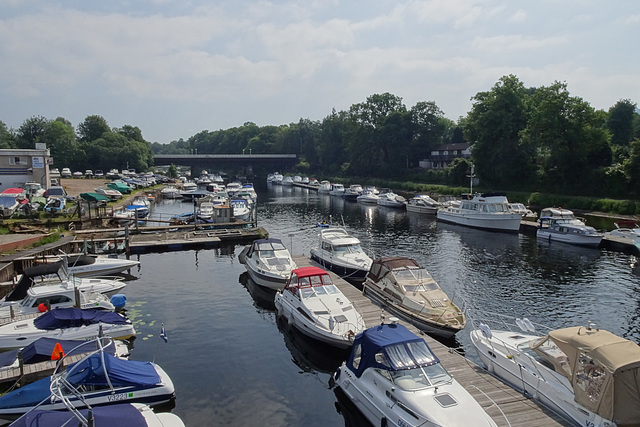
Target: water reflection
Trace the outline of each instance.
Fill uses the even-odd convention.
[[[239,281],[247,290],[253,299],[254,301],[254,305],[257,309],[275,312],[274,298],[276,291],[261,286],[254,282],[247,272],[245,272],[239,275]]]
[[[282,333],[286,347],[291,354],[293,363],[301,369],[301,373],[319,373],[333,374],[349,354],[349,350],[343,350],[335,348],[317,340],[313,339],[302,333],[296,328],[289,325],[287,321],[282,317],[277,317],[277,322],[278,330]]]
[[[342,415],[344,419],[345,427],[373,427],[373,426],[364,415],[351,401],[339,387],[335,387],[334,392],[336,399],[335,406],[338,413]]]

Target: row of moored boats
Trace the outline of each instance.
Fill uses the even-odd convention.
[[[257,240],[243,250],[240,259],[254,283],[273,290],[277,314],[301,332],[326,344],[349,350],[349,355],[333,376],[337,386],[374,425],[497,425],[476,401],[446,370],[424,340],[397,322],[397,317],[430,334],[449,338],[463,330],[469,321],[473,346],[488,370],[510,385],[555,411],[575,425],[610,426],[640,424],[640,411],[633,402],[640,398],[640,385],[635,379],[640,373],[640,348],[637,344],[600,329],[595,324],[552,330],[535,325],[526,318],[511,319],[504,316],[462,310],[440,287],[428,271],[411,258],[397,257],[370,258],[363,250],[359,240],[344,229],[318,224],[318,239],[309,252],[313,266],[299,268],[280,239],[273,238]],[[366,329],[360,309],[344,295],[332,280],[329,271],[361,287],[363,294],[392,315],[389,322]],[[543,211],[543,219],[557,212]]]
[[[175,389],[170,377],[160,366],[152,362],[129,360],[129,347],[126,341],[137,335],[134,326],[125,314],[126,297],[122,292],[126,285],[121,277],[107,277],[138,266],[138,261],[82,255],[38,258],[39,265],[25,268],[23,273],[16,277],[13,290],[0,301],[0,373],[10,378],[13,371],[32,372],[48,369],[50,360],[57,361],[52,375],[24,385],[26,378],[20,378],[21,386],[0,396],[0,420],[12,422],[11,426],[114,425],[183,427],[184,423],[175,414],[152,411],[152,407],[171,402],[175,399]]]

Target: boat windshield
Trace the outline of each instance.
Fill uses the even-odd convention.
[[[303,288],[300,289],[301,296],[305,299],[323,295],[330,295],[339,293],[339,291],[335,285],[331,284],[320,286],[315,286]]]
[[[2,196],[4,197],[0,197],[0,206],[5,208],[9,208],[13,207],[16,203],[16,201],[15,197],[9,196]]]
[[[399,387],[408,390],[414,390],[434,386],[451,381],[451,377],[438,361],[423,341],[402,343],[386,346],[383,351],[378,352],[375,356],[376,362],[380,365],[386,366],[391,369],[386,371],[379,369],[378,371]]]
[[[333,252],[340,254],[360,253],[363,252],[363,251],[360,244],[346,244],[344,245],[334,245],[333,248]]]
[[[435,281],[427,270],[423,268],[411,267],[393,270],[392,272],[397,282],[403,286],[406,292],[417,292],[435,290],[439,288]]]

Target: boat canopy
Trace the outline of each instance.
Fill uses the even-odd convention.
[[[619,425],[640,425],[640,347],[636,344],[607,331],[585,327],[571,327],[552,331],[547,336],[534,342],[532,349],[555,365],[557,371],[569,379],[573,387],[576,402],[608,420],[612,420]],[[557,346],[555,352],[545,351],[550,347],[546,344],[550,340]],[[570,365],[567,369],[562,369],[563,362]]]
[[[275,256],[275,251],[279,251],[286,250],[286,248],[280,239],[272,238],[267,239],[259,239],[254,241],[249,250],[247,254],[248,256],[252,255],[254,251],[258,251],[262,257]]]
[[[292,270],[292,274],[287,285],[287,288],[306,288],[314,286],[319,286],[330,285],[333,283],[328,273],[323,269],[316,267],[305,267]]]
[[[124,183],[118,182],[112,182],[107,184],[107,187],[121,192],[122,193],[130,193],[133,189],[128,185]]]
[[[379,281],[389,272],[395,269],[408,268],[421,268],[417,261],[406,257],[382,257],[384,258],[379,258],[373,261],[368,277],[375,282]]]
[[[434,355],[424,340],[411,332],[401,324],[383,324],[368,329],[357,335],[354,341],[351,353],[347,360],[347,366],[359,378],[367,368],[373,367],[391,371],[405,370],[439,363],[439,359]]]
[[[102,194],[97,193],[93,192],[88,192],[84,193],[80,193],[80,197],[85,200],[91,202],[99,202],[104,201],[109,202],[110,198]]]
[[[98,343],[94,340],[89,341],[67,340],[63,340],[43,337],[24,347],[21,351],[22,357],[25,364],[32,364],[50,360],[56,344],[60,344],[65,355],[89,353],[98,349]],[[112,341],[103,349],[110,354],[115,354],[116,344]]]
[[[81,309],[73,307],[67,308],[57,308],[50,311],[35,319],[33,324],[37,329],[46,330],[52,330],[62,328],[67,328],[83,326],[100,323],[115,324],[127,324],[127,319],[117,313],[99,310],[85,309]]]
[[[23,273],[20,279],[13,290],[5,297],[5,301],[20,301],[27,296],[28,291],[35,282],[34,278],[36,277],[57,274],[63,265],[63,261],[58,261],[56,262],[24,268]]]
[[[97,406],[92,409],[92,415],[96,425],[101,426],[114,426],[145,427],[149,425],[139,409],[137,409],[134,405],[125,403],[126,404],[112,404],[105,406]],[[70,425],[78,425],[78,421],[71,411],[38,410],[34,410],[27,413],[12,424],[15,427],[33,427],[43,425],[55,426]],[[78,410],[85,419],[89,419],[88,409],[82,409]]]
[[[110,382],[113,387],[124,387],[128,386],[145,387],[151,387],[157,385],[161,380],[157,371],[151,362],[126,360],[118,358],[109,354],[96,353],[74,364],[67,367],[67,380],[75,386],[85,385],[86,386],[101,386],[105,387],[109,386],[105,373],[106,369]]]

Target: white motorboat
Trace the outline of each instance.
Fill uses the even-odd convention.
[[[107,276],[124,272],[140,265],[140,261],[130,260],[122,258],[103,256],[96,256],[80,254],[69,254],[71,255],[53,256],[34,259],[38,263],[48,264],[57,263],[59,269],[65,257],[66,258],[67,268],[69,274],[80,278],[84,277]]]
[[[177,415],[170,412],[154,412],[152,408],[147,405],[139,403],[120,403],[92,408],[91,413],[86,409],[79,410],[74,407],[68,411],[36,409],[26,413],[10,425],[14,427],[27,427],[77,425],[82,426],[89,426],[90,420],[98,426],[117,426],[125,419],[128,426],[145,427],[185,427],[184,423]]]
[[[456,196],[450,195],[440,195],[437,199],[438,204],[442,207],[459,207],[460,205],[460,200],[455,197]]]
[[[115,307],[107,296],[101,293],[79,291],[64,285],[62,283],[53,285],[31,287],[27,292],[27,296],[16,304],[11,304],[0,307],[0,319],[9,319],[15,316],[37,313],[41,313],[49,309],[69,307],[79,307],[85,309],[92,309],[110,311],[114,311]]]
[[[381,206],[404,209],[406,203],[406,199],[402,196],[398,195],[391,190],[387,188],[383,188],[378,195],[377,205]]]
[[[370,270],[363,284],[363,294],[386,310],[428,333],[450,338],[465,327],[466,323],[465,315],[449,298],[425,268],[421,267],[415,260],[404,257],[386,257],[374,260]]]
[[[326,180],[322,180],[324,181],[321,181],[319,186],[318,189],[318,193],[322,193],[327,194],[331,191],[332,186],[330,182]]]
[[[126,286],[121,277],[103,278],[80,278],[69,275],[65,268],[64,262],[61,264],[55,263],[25,268],[23,274],[16,276],[16,283],[12,291],[0,300],[0,307],[17,304],[25,298],[28,294],[28,290],[33,287],[61,286],[70,290],[78,289],[79,291],[87,293],[101,293],[111,297]]]
[[[523,219],[534,220],[537,218],[537,214],[530,209],[526,207],[523,203],[509,203],[508,205],[510,211],[516,213],[521,214]]]
[[[377,205],[379,198],[378,193],[377,195],[373,189],[371,189],[365,188],[362,193],[362,194],[357,197],[356,199],[358,203],[366,204],[370,204]]]
[[[294,184],[301,184],[303,179],[302,178],[302,177],[298,175],[294,175],[292,179]]]
[[[517,390],[546,406],[577,426],[609,427],[625,425],[640,425],[640,419],[640,385],[637,380],[640,375],[640,347],[636,344],[599,328],[594,324],[537,332],[541,327],[525,318],[517,319],[491,314],[489,320],[500,326],[495,329],[477,319],[472,313],[470,317],[474,324],[471,340],[480,358],[489,371]],[[504,328],[514,326],[510,330]]]
[[[66,368],[62,370],[55,369],[52,375],[8,393],[0,397],[0,417],[7,418],[20,415],[37,408],[41,410],[65,410],[69,404],[77,409],[107,405],[115,403],[144,403],[152,406],[170,402],[175,399],[175,390],[172,380],[160,366],[152,362],[138,361],[118,358],[100,348],[73,364],[65,363],[65,355],[57,366]],[[111,425],[132,425],[122,420]]]
[[[166,186],[168,187],[164,187],[161,191],[161,196],[166,199],[178,199],[182,198],[180,190],[177,187],[173,186]]]
[[[149,209],[151,205],[151,201],[149,199],[146,195],[136,195],[133,199],[131,203],[133,205],[140,205],[144,206],[148,209]]]
[[[232,197],[238,192],[242,190],[242,183],[238,182],[231,182],[226,185],[226,189],[225,190],[227,194],[231,197]]]
[[[292,177],[287,175],[287,176],[284,177],[280,183],[283,186],[292,186],[293,184],[293,179]]]
[[[620,237],[627,240],[632,244],[640,251],[640,228],[635,221],[619,221],[614,223],[616,228],[606,234],[613,236]]]
[[[291,276],[283,290],[276,293],[274,301],[278,316],[286,318],[289,324],[310,337],[340,348],[346,348],[350,347],[356,335],[364,330],[365,324],[361,315],[347,298],[333,283],[328,273],[317,267],[306,267],[293,270]]]
[[[211,219],[214,214],[215,205],[211,202],[203,202],[199,204],[198,211],[198,216],[203,219]]]
[[[278,172],[275,172],[274,177],[273,183],[277,185],[282,185],[282,182],[284,178],[284,176]]]
[[[290,254],[280,239],[270,238],[268,239],[260,239],[253,241],[251,245],[246,246],[239,256],[239,261],[244,264],[247,271],[253,281],[261,286],[277,290],[283,289],[293,270],[297,267]]]
[[[436,214],[439,206],[439,203],[428,195],[416,195],[407,202],[406,209],[408,212],[412,212],[426,214]]]
[[[364,190],[360,184],[352,184],[347,188],[345,189],[343,194],[342,196],[345,200],[356,201],[358,197],[362,194]]]
[[[97,337],[101,331],[105,336],[109,336],[115,339],[126,339],[135,335],[135,330],[130,320],[118,313],[100,310],[88,309],[81,309],[73,307],[59,308],[47,312],[38,317],[24,320],[17,320],[0,326],[0,351],[21,348],[42,337],[67,340],[87,340]]]
[[[581,246],[597,248],[600,244],[604,234],[595,230],[592,226],[587,226],[584,219],[576,217],[571,210],[559,208],[546,208],[541,211],[537,233],[538,240],[545,240],[549,242],[556,241]]]
[[[248,221],[250,217],[251,211],[251,207],[250,209],[247,199],[235,199],[228,202],[233,209],[233,213],[234,217],[238,220]]]
[[[328,193],[333,196],[342,197],[345,192],[345,188],[343,184],[337,183],[333,183],[331,189]]]
[[[125,209],[114,210],[112,217],[112,221],[116,223],[121,226],[131,225],[135,223],[137,219],[137,215],[135,210]]]
[[[109,197],[109,199],[113,201],[122,199],[123,197],[122,193],[120,191],[108,188],[95,188],[94,191],[99,194]]]
[[[378,426],[458,426],[465,427],[496,426],[495,423],[465,388],[460,385],[445,369],[424,340],[399,324],[385,324],[367,329],[356,337],[350,355],[334,374],[335,383],[372,424]]]
[[[343,228],[327,227],[321,227],[318,236],[318,240],[316,245],[310,249],[310,258],[323,267],[337,274],[341,277],[351,281],[359,282],[363,281],[371,266],[372,260],[363,250],[361,246],[361,242],[355,237],[347,233]]]
[[[461,201],[459,206],[452,205],[443,207],[438,210],[436,216],[438,221],[481,229],[497,231],[512,232],[518,232],[522,218],[521,214],[510,212],[508,204],[508,200],[505,194],[501,193],[485,193],[481,194],[465,195]]]

